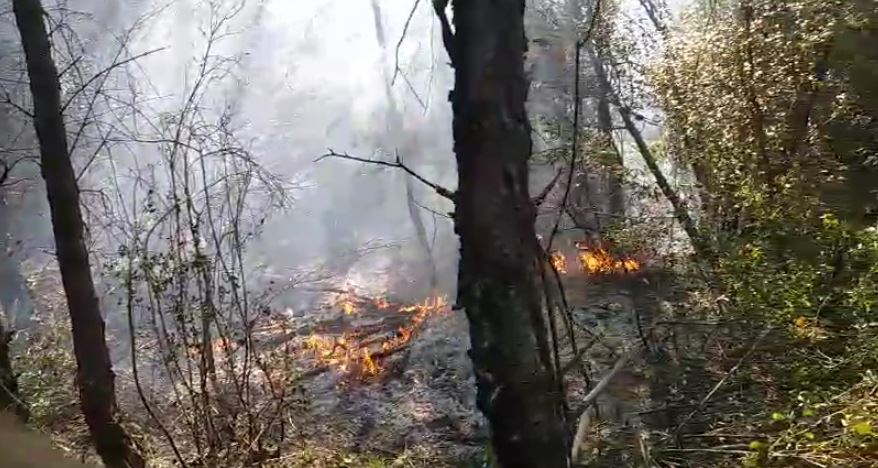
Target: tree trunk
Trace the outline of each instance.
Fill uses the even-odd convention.
[[[618,107],[619,114],[627,131],[634,141],[637,148],[662,193],[672,206],[675,217],[683,228],[689,238],[695,254],[701,259],[705,260],[710,264],[714,260],[712,247],[701,233],[683,201],[664,175],[649,147],[633,120],[630,109],[620,103],[604,70],[603,65],[591,47],[587,47],[588,52],[600,86],[606,95],[610,97]]]
[[[455,229],[460,238],[461,252],[458,283],[458,306],[465,309],[470,325],[472,360],[477,382],[477,404],[491,423],[493,444],[498,463],[504,467],[568,467],[568,439],[563,422],[562,399],[552,373],[545,326],[536,281],[537,256],[534,225],[536,212],[528,189],[528,162],[532,149],[531,130],[524,106],[529,88],[523,70],[526,43],[523,20],[524,0],[454,0],[454,34],[449,26],[442,0],[433,1],[442,25],[443,37],[455,70],[455,87],[450,97],[454,114],[453,130],[459,181],[456,200]]]
[[[625,213],[625,198],[623,177],[624,171],[624,162],[622,156],[617,149],[613,140],[613,133],[609,99],[605,89],[601,87],[598,92],[599,96],[597,107],[597,122],[602,142],[601,149],[611,156],[607,169],[607,183],[609,191],[609,213],[611,217],[622,217]]]
[[[81,407],[98,453],[108,468],[143,467],[144,461],[133,449],[129,438],[117,420],[117,412],[113,372],[105,337],[105,325],[100,312],[83,235],[84,229],[75,174],[71,163],[61,105],[60,84],[43,18],[44,12],[40,0],[13,0],[13,7],[24,50],[33,101],[34,124],[40,147],[41,167],[50,206],[57,256],[71,320]]]
[[[372,6],[376,30],[376,37],[382,52],[382,70],[384,70],[384,90],[388,105],[387,129],[390,140],[399,140],[404,133],[403,124],[404,117],[400,111],[391,87],[391,81],[386,72],[387,68],[388,49],[383,24],[380,6],[377,0],[372,0]],[[422,253],[424,267],[427,272],[430,289],[430,294],[435,294],[438,287],[437,270],[431,246],[421,214],[420,209],[415,200],[415,188],[409,175],[404,173],[405,180],[406,198],[407,207],[410,219],[415,232],[415,237]],[[413,144],[404,144],[409,142],[416,143],[410,139],[403,143],[403,157],[410,157],[412,152],[417,151],[417,146]]]

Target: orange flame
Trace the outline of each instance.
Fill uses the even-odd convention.
[[[408,344],[429,316],[447,309],[447,300],[443,297],[431,297],[420,303],[399,307],[397,311],[404,314],[412,314],[408,322],[397,329],[394,336],[386,339],[376,344],[373,340],[369,343],[362,342],[353,335],[344,334],[337,338],[312,334],[305,340],[304,347],[322,364],[343,372],[357,372],[363,377],[379,375],[382,369],[375,352],[370,348],[370,344],[378,347],[383,355],[399,349]],[[374,306],[382,310],[390,308],[392,304],[384,297],[372,300]],[[342,306],[349,304],[356,310],[352,301],[342,302]]]
[[[641,263],[632,257],[623,257],[617,258],[612,255],[604,248],[590,248],[577,245],[580,249],[579,258],[580,263],[583,269],[586,273],[591,275],[614,274],[622,274],[635,272],[641,270]]]
[[[368,348],[362,348],[362,353],[363,371],[368,375],[376,375],[381,372],[381,368],[375,362],[371,357],[371,353]]]
[[[551,252],[549,260],[551,264],[556,271],[561,274],[567,274],[567,260],[563,253],[557,250]]]

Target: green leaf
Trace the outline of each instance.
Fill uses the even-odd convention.
[[[787,419],[787,417],[783,414],[778,412],[774,412],[773,414],[772,412],[771,419],[774,421],[783,421]]]
[[[815,435],[813,432],[806,432],[804,435],[804,437],[808,440],[814,440],[816,436]]]
[[[750,442],[749,447],[752,450],[760,450],[765,447],[764,443],[760,441],[754,441]]]
[[[807,408],[802,411],[802,416],[805,417],[811,417],[815,416],[815,412],[811,409],[809,408]]]
[[[870,421],[864,421],[866,422],[861,422],[854,425],[850,428],[853,433],[857,435],[863,436],[872,434],[872,425]]]

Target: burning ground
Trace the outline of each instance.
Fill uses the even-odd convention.
[[[486,443],[486,426],[475,406],[475,386],[466,351],[469,347],[467,324],[462,312],[452,311],[445,296],[430,296],[417,303],[402,303],[384,295],[369,295],[348,291],[340,291],[328,295],[323,305],[307,317],[286,316],[256,333],[265,350],[283,348],[295,352],[302,391],[307,403],[296,424],[306,432],[300,433],[303,452],[313,453],[316,466],[323,450],[328,458],[332,452],[415,454],[420,461],[416,466],[454,464],[470,460]]]
[[[470,461],[484,449],[488,436],[486,424],[475,406],[474,380],[466,352],[470,347],[466,320],[462,311],[452,311],[445,297],[432,296],[415,303],[403,303],[383,294],[372,295],[340,290],[328,296],[318,313],[320,320],[289,318],[284,326],[296,330],[285,343],[294,345],[303,364],[304,388],[311,401],[303,427],[309,427],[308,442],[312,448],[315,441],[325,441],[326,446],[343,447],[354,452],[387,451],[398,453],[418,452],[421,460],[413,466],[455,466]],[[611,312],[608,322],[628,322],[633,317],[628,299],[607,294],[605,289],[594,289],[591,284],[633,284],[641,274],[642,264],[632,256],[621,255],[606,247],[577,242],[577,257],[571,262],[558,251],[551,256],[552,265],[559,271],[576,309],[576,338],[581,343],[593,342],[594,335],[590,333],[593,305],[600,302],[624,304],[621,309]],[[607,359],[607,347],[596,346],[587,355],[592,372],[599,372]],[[568,390],[575,396],[585,389],[585,382],[571,371]],[[617,345],[631,338],[634,329],[626,328],[624,332],[614,336]],[[570,343],[562,340],[562,353],[567,361],[573,358]],[[264,333],[268,342],[282,335],[274,331]]]

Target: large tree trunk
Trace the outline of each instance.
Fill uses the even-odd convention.
[[[458,305],[465,309],[470,324],[472,360],[477,381],[478,406],[491,423],[493,444],[499,464],[505,467],[568,467],[567,435],[563,424],[562,399],[553,377],[536,279],[535,209],[528,190],[528,162],[531,152],[531,130],[524,106],[529,88],[523,72],[526,43],[523,24],[524,0],[454,0],[454,34],[446,19],[444,2],[437,0],[433,3],[442,23],[443,34],[455,71],[455,87],[450,97],[454,116],[453,130],[459,179],[454,227],[460,238],[461,250],[458,287]]]
[[[24,50],[33,101],[34,124],[40,146],[41,166],[49,201],[58,262],[70,314],[81,406],[97,451],[108,468],[143,467],[144,461],[133,449],[129,438],[118,422],[113,372],[105,337],[105,325],[99,309],[83,234],[83,224],[76,178],[70,159],[65,126],[61,109],[60,84],[43,18],[44,12],[40,0],[13,0],[13,7]]]

